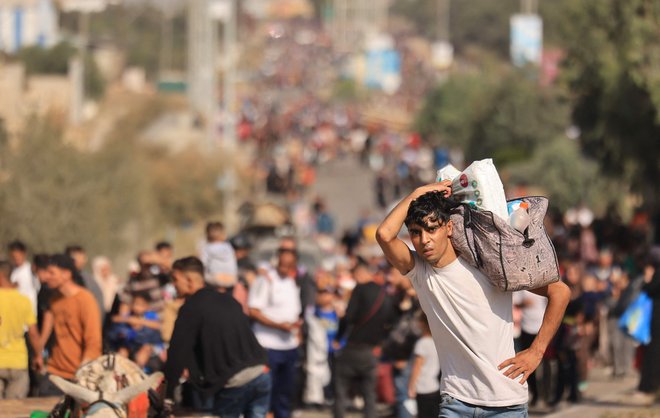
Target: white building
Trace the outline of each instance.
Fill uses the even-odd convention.
[[[50,47],[58,41],[58,26],[57,11],[52,0],[0,0],[0,51],[12,53],[24,47],[38,45],[44,47]]]

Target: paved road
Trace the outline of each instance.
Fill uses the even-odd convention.
[[[611,380],[604,369],[595,369],[590,372],[589,386],[585,392],[584,399],[580,404],[562,404],[557,410],[530,409],[530,417],[557,418],[660,418],[660,402],[651,407],[644,407],[627,405],[631,399],[631,394],[639,379],[635,376],[620,380]],[[29,412],[36,409],[47,410],[55,403],[56,399],[52,398],[44,399],[28,399],[20,401],[0,401],[0,418],[29,417]],[[295,412],[294,418],[330,418],[332,415],[330,410],[317,411],[305,410]],[[347,418],[357,418],[363,415],[355,413],[348,413]],[[380,409],[385,412],[385,407]]]
[[[629,401],[638,381],[638,377],[634,376],[620,380],[611,380],[604,369],[595,369],[590,372],[589,386],[585,392],[583,401],[578,404],[561,404],[558,408],[553,410],[540,408],[530,408],[530,417],[557,418],[660,418],[660,402],[651,407],[645,407],[628,405],[624,402]],[[332,417],[331,411],[313,411],[305,410],[296,412],[296,418],[328,418]],[[346,417],[353,418],[361,417],[362,414],[349,413]]]
[[[312,194],[321,196],[325,201],[329,211],[335,217],[336,229],[339,233],[346,228],[354,227],[364,209],[374,211],[375,201],[375,195],[374,190],[375,176],[373,172],[359,164],[357,157],[351,155],[341,159],[334,160],[320,166],[317,173],[317,181],[312,190]]]

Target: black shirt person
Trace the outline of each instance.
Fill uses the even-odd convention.
[[[189,381],[202,396],[212,400],[212,413],[227,418],[243,416],[264,417],[268,411],[271,385],[270,377],[266,370],[267,359],[265,350],[260,346],[252,332],[248,318],[243,312],[240,304],[233,299],[231,295],[206,286],[204,280],[204,267],[201,261],[194,256],[176,260],[172,269],[174,284],[178,294],[186,299],[178,314],[168,352],[168,359],[164,370],[167,384],[166,398],[171,400],[176,386],[184,370],[189,370]]]

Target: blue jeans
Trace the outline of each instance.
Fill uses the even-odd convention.
[[[238,418],[242,415],[246,418],[265,418],[269,410],[271,387],[271,379],[269,374],[264,373],[242,386],[231,388],[227,388],[220,391],[214,396],[213,409],[214,414],[226,418]]]
[[[272,382],[271,409],[275,418],[289,418],[291,413],[295,379],[296,363],[298,359],[298,349],[286,350],[276,350],[268,349],[267,351]]]
[[[462,418],[466,417],[483,418],[528,418],[528,413],[527,404],[502,407],[488,407],[469,404],[454,398],[446,394],[442,394],[441,397],[439,418]]]
[[[412,416],[405,407],[404,403],[408,398],[408,386],[411,370],[411,361],[407,361],[405,367],[401,369],[393,368],[393,379],[395,388],[396,402],[396,412],[398,418],[412,418]]]

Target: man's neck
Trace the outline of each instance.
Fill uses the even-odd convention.
[[[199,285],[201,286],[197,286],[191,289],[190,293],[186,295],[186,299],[190,298],[192,296],[205,287],[205,285]]]
[[[443,255],[436,263],[432,264],[433,267],[438,268],[442,268],[454,262],[458,257],[456,253],[452,247],[448,247]]]
[[[68,297],[76,295],[82,288],[72,281],[63,284],[57,289],[63,296]]]

